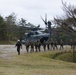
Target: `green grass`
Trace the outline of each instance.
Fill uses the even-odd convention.
[[[55,61],[55,59],[52,59],[53,55],[57,52],[59,51],[48,51],[50,52],[45,52],[31,53],[24,53],[19,56],[20,55],[13,55],[9,57],[8,58],[10,59],[0,57],[0,75],[76,75],[76,64],[75,63],[62,61],[59,59],[63,56],[64,56],[66,55],[59,56],[61,57],[58,56]]]
[[[62,54],[55,58],[56,59],[63,60],[61,61],[73,62],[73,54],[71,53],[65,53],[63,54]],[[75,56],[76,58],[76,54],[75,52]],[[75,59],[75,61],[76,61],[76,60]]]
[[[15,41],[0,41],[1,46],[2,45],[11,44],[15,44],[17,42]]]

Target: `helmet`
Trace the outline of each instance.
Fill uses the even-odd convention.
[[[18,38],[18,43],[20,41]]]

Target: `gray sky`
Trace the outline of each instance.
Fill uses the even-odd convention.
[[[48,20],[53,20],[53,16],[54,17],[57,15],[61,16],[63,13],[62,9],[62,5],[61,0],[0,0],[0,14],[5,17],[6,16],[10,15],[13,11],[16,15],[17,13],[17,17],[18,19],[23,18],[26,20],[28,21],[26,22],[29,22],[37,26],[39,24],[42,26],[40,27],[45,27],[44,23],[43,22],[40,17],[41,15],[44,19],[45,17],[45,12],[47,15]],[[73,5],[75,5],[76,4],[76,0],[63,0],[63,2],[67,2],[68,5],[69,3]]]

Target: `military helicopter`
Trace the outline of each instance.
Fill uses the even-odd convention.
[[[44,33],[43,30],[38,30],[39,26],[38,26],[34,28],[28,33],[25,33],[22,40],[20,41],[24,44],[30,41],[30,42],[34,42],[39,41],[42,43],[43,43],[43,41],[48,39],[50,34],[48,33]]]
[[[45,17],[45,21],[41,16],[41,18],[47,27],[48,29],[47,28],[48,32],[49,33],[45,33],[44,34],[43,29],[39,29],[40,27],[40,25],[36,26],[38,27],[31,28],[31,31],[29,33],[25,33],[22,40],[20,41],[24,44],[28,42],[33,42],[40,41],[42,43],[45,41],[43,40],[47,41],[51,34],[51,30],[50,32],[51,26],[50,27],[51,23],[52,22],[47,21],[49,22],[46,21],[47,19],[46,15]]]

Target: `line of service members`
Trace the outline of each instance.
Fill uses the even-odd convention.
[[[26,51],[29,52],[40,52],[42,50],[46,51],[47,50],[56,50],[54,49],[58,50],[58,44],[56,40],[55,41],[51,40],[47,40],[46,42],[45,39],[43,43],[42,44],[39,40],[35,42],[31,42],[31,41],[26,43],[25,45],[26,47]],[[20,48],[22,48],[22,44],[21,44],[20,40],[18,40],[15,46],[17,46],[17,51],[19,56],[20,54]],[[76,39],[72,40],[71,38],[70,43],[71,49],[75,48],[76,46]],[[60,44],[60,49],[59,47],[60,50],[64,49],[63,45],[64,47],[64,43],[62,39],[61,38],[60,42],[59,46]]]
[[[29,52],[40,52],[43,48],[44,51],[49,50],[53,50],[57,49],[58,51],[58,47],[57,44],[58,46],[57,41],[54,41],[50,40],[52,41],[49,40],[45,41],[45,39],[43,43],[42,44],[39,40],[35,42],[31,42],[31,41],[26,43],[25,45],[26,47],[26,51]],[[60,50],[63,49],[63,41],[61,39],[60,44]]]

